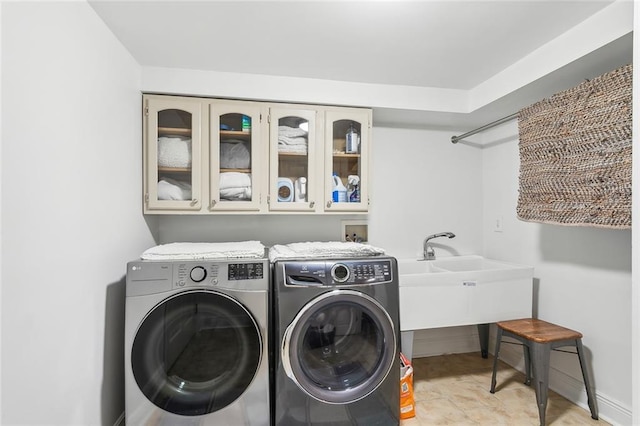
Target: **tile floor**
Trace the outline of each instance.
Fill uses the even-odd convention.
[[[479,353],[466,353],[413,359],[414,375],[414,394],[416,405],[416,417],[401,421],[401,426],[466,425],[504,425],[515,426],[540,425],[534,388],[523,384],[525,376],[500,360],[495,394],[489,393],[493,363],[493,356],[483,360]],[[592,420],[589,411],[577,406],[550,389],[546,417],[547,426],[571,425],[604,426],[610,424],[602,420]]]

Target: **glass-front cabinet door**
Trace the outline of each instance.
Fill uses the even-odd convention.
[[[309,109],[271,108],[270,113],[270,166],[269,207],[270,211],[315,211],[317,196],[318,178],[316,161],[316,139],[317,111]]]
[[[369,164],[370,132],[371,114],[370,110],[347,109],[343,108],[337,110],[327,110],[325,117],[325,185],[325,211],[360,211],[364,212],[368,211]]]
[[[199,100],[175,97],[161,97],[147,96],[145,100],[145,114],[147,118],[145,130],[145,210],[199,210],[202,204],[201,191],[201,104]]]
[[[263,174],[266,151],[264,146],[261,142],[261,116],[262,108],[259,104],[248,102],[221,101],[210,103],[210,131],[211,139],[209,157],[209,169],[210,211],[260,211]]]

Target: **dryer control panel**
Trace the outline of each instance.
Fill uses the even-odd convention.
[[[391,282],[394,278],[393,259],[387,258],[383,259],[318,260],[302,261],[288,261],[281,263],[284,270],[287,285],[296,286],[364,285]]]
[[[264,261],[256,262],[247,261],[237,262],[230,261],[220,262],[207,262],[189,261],[189,262],[177,262],[174,269],[175,281],[178,286],[201,285],[231,285],[235,282],[251,280],[264,280],[266,266]]]

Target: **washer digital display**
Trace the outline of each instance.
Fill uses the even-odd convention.
[[[240,280],[261,279],[264,277],[263,264],[261,263],[239,263],[235,264],[228,264],[228,280],[232,281],[235,280]]]

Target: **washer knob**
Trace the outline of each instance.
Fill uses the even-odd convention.
[[[332,267],[331,271],[331,275],[333,279],[337,282],[342,283],[348,280],[350,275],[350,272],[347,266],[343,264],[336,264]]]
[[[190,278],[195,282],[199,282],[203,281],[206,277],[206,271],[204,267],[200,266],[195,266],[190,272]]]

